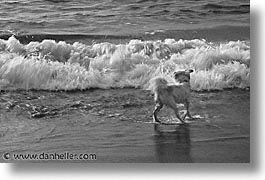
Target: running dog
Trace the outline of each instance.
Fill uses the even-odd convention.
[[[186,123],[184,121],[186,117],[187,116],[192,119],[192,115],[191,117],[189,110],[190,98],[190,90],[191,92],[190,83],[190,74],[194,71],[190,69],[191,70],[184,70],[175,72],[174,75],[175,81],[179,83],[179,85],[168,85],[168,82],[163,78],[156,78],[153,80],[153,84],[154,100],[156,105],[153,114],[153,119],[154,123],[162,123],[158,120],[157,116],[158,112],[162,109],[164,105],[173,109],[176,116],[182,123]],[[177,104],[184,104],[184,105],[187,110],[187,111],[183,118],[180,117],[179,112],[177,106]]]

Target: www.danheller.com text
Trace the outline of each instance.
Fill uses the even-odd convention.
[[[14,160],[22,160],[20,161],[26,160],[28,161],[41,160],[79,160],[83,161],[82,160],[90,161],[88,160],[97,160],[97,156],[96,154],[88,153],[74,153],[68,152],[56,153],[58,152],[51,153],[47,153],[43,152],[39,153],[24,153],[26,154],[20,153],[11,153],[7,152],[2,154],[2,158],[7,161]]]

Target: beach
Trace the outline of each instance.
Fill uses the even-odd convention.
[[[195,118],[186,125],[174,124],[178,121],[174,116],[172,110],[167,108],[162,109],[159,116],[163,122],[172,123],[172,125],[161,125],[152,123],[152,112],[154,108],[153,98],[150,92],[137,89],[124,89],[101,90],[97,89],[80,92],[50,92],[40,91],[7,92],[1,94],[1,153],[8,152],[12,154],[41,153],[67,152],[82,153],[94,153],[98,156],[96,161],[80,161],[84,162],[171,162],[186,163],[211,162],[215,163],[230,162],[245,163],[249,162],[250,141],[249,130],[249,100],[250,96],[249,91],[241,90],[232,90],[216,92],[192,93],[191,113]],[[54,114],[48,113],[39,118],[32,116],[32,107],[40,104]],[[13,108],[9,110],[2,110],[8,108],[8,104],[4,103],[3,97],[10,102],[17,101]],[[24,160],[39,162],[40,160]],[[12,158],[9,162],[16,162]],[[48,160],[58,162],[59,160]]]
[[[35,0],[31,2],[21,0],[0,2],[1,29],[0,36],[0,162],[86,162],[161,163],[250,163],[250,157],[250,15],[249,1],[223,1],[217,0],[210,2],[204,0],[198,1],[131,1],[125,2],[116,0],[91,2],[79,0],[75,1]],[[186,124],[180,124],[171,109],[164,107],[159,113],[158,117],[163,122],[159,124],[153,123],[152,114],[155,107],[151,81],[158,77],[163,78],[171,85],[176,85],[173,72],[190,69],[194,71],[190,75],[191,100],[190,111],[194,119],[186,119]],[[185,112],[182,105],[178,103],[182,116]]]

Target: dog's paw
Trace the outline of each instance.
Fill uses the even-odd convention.
[[[161,121],[153,121],[153,124],[161,124]]]
[[[180,120],[180,124],[184,124],[182,125],[187,124],[188,124],[187,120],[186,122],[185,119],[181,119],[183,120]]]

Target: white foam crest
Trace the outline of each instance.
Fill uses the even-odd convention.
[[[225,88],[232,88],[236,87],[241,88],[246,88],[250,87],[250,69],[245,65],[238,62],[229,62],[228,64],[224,64],[214,65],[211,71],[203,71],[205,70],[195,71],[195,72],[191,74],[191,88],[198,91],[203,90],[221,90]]]
[[[167,39],[164,41],[150,41],[132,40],[126,44],[114,44],[106,42],[91,45],[87,45],[77,42],[70,44],[62,41],[58,42],[51,40],[45,40],[41,42],[31,42],[25,45],[21,44],[16,38],[12,36],[7,40],[0,40],[0,89],[8,89],[12,88],[29,89],[70,90],[75,89],[125,87],[134,87],[147,89],[149,86],[149,80],[157,76],[164,77],[171,83],[174,83],[173,75],[174,71],[181,69],[193,68],[195,71],[191,75],[191,88],[196,91],[231,88],[248,88],[250,85],[250,50],[249,43],[242,41],[234,41],[216,44],[202,40],[181,40]]]

